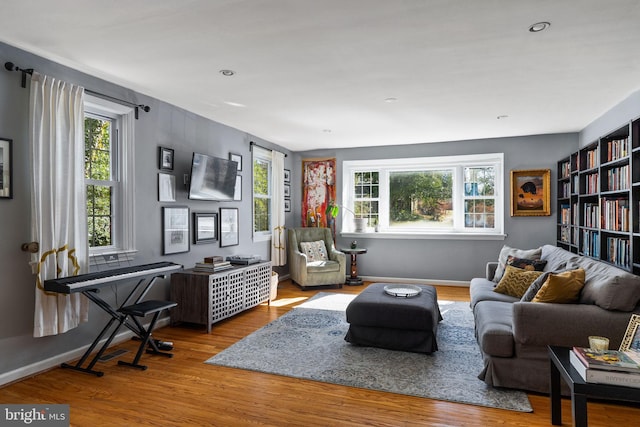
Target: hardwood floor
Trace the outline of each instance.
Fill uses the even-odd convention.
[[[204,364],[205,360],[283,314],[302,301],[314,295],[317,291],[301,291],[289,281],[280,282],[277,300],[270,306],[265,304],[214,325],[212,333],[207,335],[203,326],[181,325],[159,329],[153,334],[157,338],[174,342],[175,347],[173,359],[143,355],[142,362],[150,367],[145,372],[117,365],[115,360],[99,364],[105,374],[102,378],[58,368],[1,388],[0,403],[66,403],[71,407],[71,426],[220,426],[253,425],[278,426],[365,426],[464,426],[471,425],[494,426],[550,426],[550,409],[548,396],[533,394],[529,395],[534,413],[524,413],[445,402],[296,379]],[[590,426],[634,425],[640,422],[640,407],[603,402],[590,402],[588,406]],[[468,301],[468,288],[437,286],[439,299]],[[562,399],[564,425],[571,425],[571,411],[569,399]],[[131,360],[138,342],[129,341],[115,347],[132,350],[120,358]],[[360,293],[362,286],[328,290],[333,292]]]

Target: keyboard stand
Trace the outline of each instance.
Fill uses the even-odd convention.
[[[141,278],[128,295],[122,304],[116,309],[99,296],[99,289],[88,289],[81,292],[104,311],[109,314],[111,318],[80,359],[74,364],[62,363],[61,367],[95,375],[99,377],[103,376],[104,372],[93,369],[98,360],[100,359],[115,337],[120,328],[124,325],[141,339],[148,339],[149,333],[137,321],[132,323],[128,320],[129,315],[118,311],[125,307],[133,297],[144,282],[148,280],[148,282],[142,291],[135,300],[134,304],[138,304],[144,297],[151,288],[157,279],[167,277],[164,275],[157,275],[151,278]],[[86,367],[83,366],[91,354],[105,335],[115,322],[119,322]]]

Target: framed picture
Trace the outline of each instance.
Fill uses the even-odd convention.
[[[175,202],[176,188],[175,176],[170,174],[158,173],[158,201],[163,202]]]
[[[289,184],[285,184],[284,187],[284,196],[285,198],[289,198],[291,195],[290,185]]]
[[[163,207],[163,216],[162,220],[163,230],[163,255],[187,252],[189,251],[189,208],[184,205],[179,207]]]
[[[550,199],[550,169],[542,169],[540,170],[511,170],[511,216],[547,216],[551,215]]]
[[[238,215],[238,208],[220,208],[220,247],[233,246],[239,244]]]
[[[621,351],[634,351],[640,353],[640,315],[636,314],[632,314],[629,322],[623,339],[619,349]]]
[[[194,225],[194,244],[199,244],[212,243],[218,240],[217,225],[218,213],[193,213]]]
[[[242,171],[242,157],[240,154],[230,153],[229,154],[229,160],[237,162],[237,171]]]
[[[234,192],[234,196],[233,200],[236,201],[241,201],[242,199],[242,176],[238,175],[237,174],[236,179]]]
[[[285,199],[284,202],[284,211],[287,212],[291,212],[291,203],[290,199]]]
[[[284,169],[284,182],[286,183],[290,183],[290,170],[288,169]]]
[[[159,147],[159,168],[162,170],[174,170],[174,150],[169,148],[163,147]]]
[[[12,167],[12,140],[10,139],[0,138],[0,198],[13,199]]]

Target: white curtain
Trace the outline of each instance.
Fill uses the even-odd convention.
[[[30,113],[29,138],[31,154],[31,240],[39,243],[39,252],[32,255],[32,263],[37,269],[35,293],[34,336],[39,337],[63,333],[77,326],[88,318],[88,303],[86,298],[79,294],[68,295],[45,292],[43,286],[44,280],[80,274],[87,271],[88,251],[84,178],[84,115],[83,106],[84,88],[33,72],[30,93]]]
[[[286,247],[284,199],[284,154],[274,150],[272,153],[272,163],[271,161],[272,173],[273,191],[271,200],[272,222],[272,240],[271,257],[272,265],[277,266],[282,266],[286,264]]]

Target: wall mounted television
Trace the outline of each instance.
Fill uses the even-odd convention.
[[[221,201],[232,201],[234,197],[234,193],[237,173],[237,162],[194,152],[192,159],[189,193],[189,199],[196,200]]]

